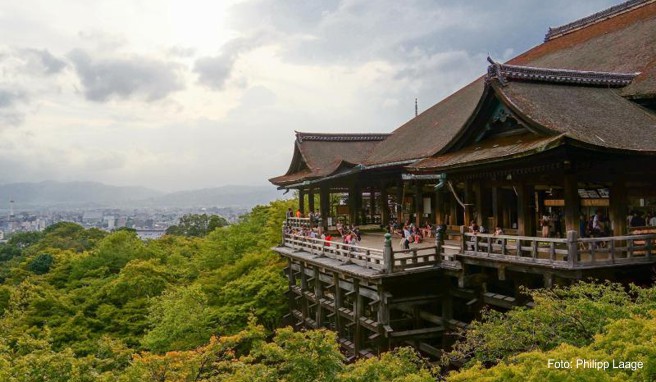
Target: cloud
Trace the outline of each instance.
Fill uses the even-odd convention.
[[[3,87],[0,87],[0,125],[18,126],[24,122],[25,114],[24,112],[20,110],[19,104],[28,104],[29,99],[25,92],[18,90],[14,90]]]
[[[171,93],[184,88],[180,67],[174,64],[137,56],[129,58],[117,59],[106,59],[94,60],[85,52],[81,50],[73,50],[68,56],[74,64],[77,73],[84,88],[84,95],[89,100],[97,102],[105,102],[111,99],[128,99],[134,97],[142,98],[149,102],[163,99]]]
[[[25,57],[27,67],[31,69],[30,71],[34,73],[42,73],[48,75],[56,74],[62,71],[67,65],[67,63],[51,54],[48,50],[27,49],[23,49],[22,52]]]
[[[271,39],[259,30],[258,32],[247,37],[242,37],[234,39],[225,44],[218,55],[202,57],[196,60],[193,71],[198,74],[198,82],[203,85],[211,89],[219,91],[224,89],[228,80],[232,73],[237,60],[241,55],[267,43]]]

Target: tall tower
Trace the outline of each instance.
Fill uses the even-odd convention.
[[[15,214],[14,216],[14,200],[10,200],[10,212],[9,216],[10,218],[14,218]]]

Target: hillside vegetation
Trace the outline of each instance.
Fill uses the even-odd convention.
[[[650,381],[656,379],[656,289],[624,288],[619,285],[584,283],[551,291],[530,291],[536,304],[533,310],[517,309],[505,314],[486,312],[483,320],[472,324],[451,352],[444,356],[442,367],[456,361],[465,365],[461,370],[447,374],[446,369],[431,365],[410,348],[401,348],[377,358],[347,364],[336,343],[334,333],[324,330],[294,332],[279,325],[287,312],[282,260],[269,249],[279,241],[280,222],[295,201],[279,201],[255,208],[238,223],[195,236],[184,229],[157,240],[141,241],[130,229],[109,233],[68,223],[55,224],[43,232],[19,234],[0,247],[0,381],[361,381],[426,382],[438,379],[461,381],[550,380],[623,380]],[[574,357],[642,361],[645,367],[634,370],[555,369],[546,367],[549,358],[570,359]]]

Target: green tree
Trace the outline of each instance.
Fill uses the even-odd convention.
[[[173,350],[187,350],[199,346],[204,343],[210,338],[212,331],[210,312],[206,297],[198,284],[169,290],[156,300],[150,309],[149,320],[152,326],[151,330],[147,332],[142,341],[145,347],[155,352],[163,352]]]
[[[54,259],[52,255],[45,253],[41,253],[31,260],[28,266],[28,269],[35,274],[40,275],[47,273],[50,269],[53,263]]]
[[[179,219],[179,225],[170,226],[166,231],[166,234],[171,235],[201,237],[205,236],[209,233],[220,227],[228,226],[228,223],[226,219],[218,215],[196,214],[186,214]]]
[[[436,380],[439,370],[430,366],[427,360],[422,359],[414,349],[407,347],[402,347],[383,354],[378,358],[362,359],[352,364],[347,366],[345,371],[340,375],[340,381],[347,382],[432,382]]]
[[[516,308],[506,313],[502,313],[489,310],[484,312],[482,321],[473,321],[464,332],[460,332],[461,338],[443,360],[446,363],[455,360],[460,362],[470,360],[481,362],[485,365],[493,365],[511,356],[524,352],[535,350],[550,350],[563,343],[579,346],[583,346],[592,342],[595,336],[603,331],[605,326],[611,321],[636,315],[644,316],[651,310],[656,309],[656,288],[644,289],[632,285],[628,290],[622,285],[614,283],[580,282],[568,287],[557,287],[552,289],[532,290],[527,292],[534,300],[534,308]]]

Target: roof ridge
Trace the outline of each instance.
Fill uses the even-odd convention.
[[[488,57],[489,64],[486,82],[494,78],[498,79],[502,85],[506,84],[507,80],[520,80],[553,83],[559,83],[594,86],[623,87],[628,85],[640,73],[626,73],[576,70],[564,69],[542,68],[536,67],[502,64],[498,63]]]
[[[381,141],[387,138],[391,134],[387,133],[311,133],[295,131],[298,142],[301,143],[304,141],[334,141],[338,142],[359,141]]]
[[[656,0],[630,0],[611,7],[583,18],[574,21],[564,25],[556,27],[550,27],[545,36],[544,42],[546,42],[591,25],[630,11],[656,1]]]

